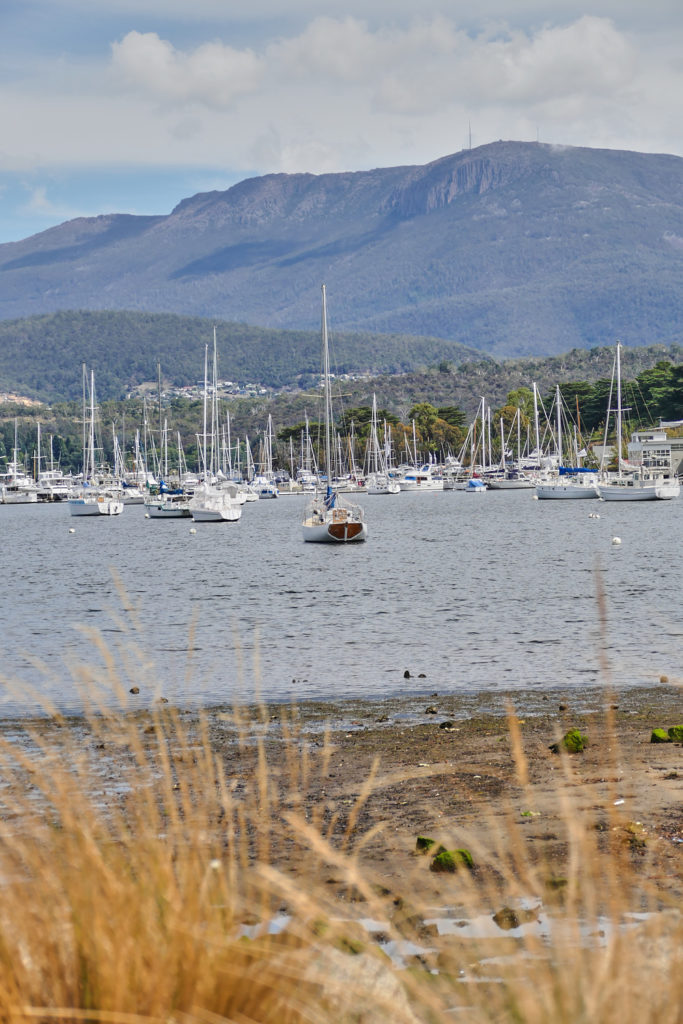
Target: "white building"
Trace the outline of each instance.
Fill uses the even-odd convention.
[[[666,430],[683,425],[683,421],[678,421],[674,423],[660,423],[659,427],[634,432],[628,446],[628,461],[650,470],[657,471],[679,476],[683,475],[683,437],[669,438]]]

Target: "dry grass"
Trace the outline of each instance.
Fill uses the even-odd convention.
[[[232,742],[217,745],[207,715],[188,715],[161,704],[146,714],[90,712],[79,724],[54,718],[5,730],[0,744],[0,1022],[63,1020],[117,1024],[217,1022],[404,1024],[461,1020],[472,1022],[675,1024],[683,1017],[682,918],[643,871],[638,831],[627,831],[611,796],[602,802],[606,831],[597,831],[571,796],[573,760],[561,756],[557,795],[566,834],[563,868],[530,857],[513,814],[492,810],[486,829],[449,835],[447,822],[440,840],[469,847],[477,867],[446,876],[429,875],[429,884],[441,884],[443,911],[434,911],[425,883],[425,857],[406,857],[403,886],[386,885],[371,856],[387,825],[363,813],[374,786],[382,784],[379,764],[343,814],[323,793],[333,744],[328,737],[316,748],[302,738],[295,708],[278,724],[279,755],[272,756],[265,708],[255,738],[252,720],[238,707],[220,723]],[[411,940],[423,950],[396,965],[358,921],[367,918],[382,922],[384,947]],[[520,731],[511,713],[509,729],[518,784],[535,806]],[[539,917],[508,932],[491,924],[493,912],[507,906]],[[455,927],[442,935],[425,921],[449,916]]]

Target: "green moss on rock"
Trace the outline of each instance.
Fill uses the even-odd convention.
[[[416,851],[422,853],[428,852],[435,844],[435,840],[431,838],[423,836],[418,836],[416,840]]]
[[[576,727],[567,731],[561,741],[550,745],[549,749],[555,753],[559,753],[562,748],[569,753],[578,753],[583,751],[588,743],[588,738],[579,731]]]
[[[441,848],[434,857],[430,865],[430,870],[434,872],[455,873],[461,867],[465,867],[471,870],[474,865],[473,859],[471,853],[465,849],[461,849],[449,850]]]
[[[650,743],[668,743],[672,742],[671,738],[665,730],[661,728],[657,728],[652,731],[651,736]]]
[[[668,736],[672,742],[683,742],[683,725],[678,725],[668,728]]]

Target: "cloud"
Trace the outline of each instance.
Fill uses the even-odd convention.
[[[244,97],[268,90],[276,104],[292,89],[307,87],[316,91],[311,97],[311,110],[326,89],[348,88],[356,97],[360,89],[366,90],[367,100],[379,110],[410,115],[420,114],[456,99],[476,105],[490,102],[505,106],[521,103],[547,102],[549,98],[582,93],[595,98],[618,91],[630,83],[638,67],[634,48],[610,21],[587,15],[566,26],[544,27],[533,34],[501,28],[471,35],[441,16],[427,20],[416,20],[408,27],[393,27],[371,30],[365,22],[352,18],[316,17],[300,35],[265,45],[260,54],[213,41],[183,53],[154,33],[131,32],[112,46],[112,68],[118,77],[143,97],[175,103],[196,103],[215,109],[228,109]]]
[[[77,209],[68,204],[52,201],[48,196],[47,185],[24,185],[29,194],[28,198],[21,205],[20,210],[21,214],[29,214],[35,217],[52,222],[65,220],[89,215],[82,210]]]
[[[153,32],[143,33],[132,31],[112,46],[112,69],[129,87],[165,101],[180,102],[197,102],[216,108],[229,106],[238,96],[254,91],[263,76],[262,62],[251,50],[238,50],[218,42],[205,43],[186,53],[178,50]]]
[[[454,17],[438,14],[401,21],[320,15],[297,29],[238,44],[228,31],[225,38],[188,43],[182,33],[172,41],[156,31],[126,31],[110,46],[107,62],[65,57],[19,83],[0,82],[0,116],[6,126],[2,145],[17,167],[119,165],[216,168],[232,172],[321,171],[427,161],[466,146],[468,121],[472,121],[475,145],[497,138],[535,138],[539,128],[542,141],[674,152],[681,150],[678,99],[683,89],[682,38],[671,28],[664,34],[632,35],[610,19],[589,15],[523,30],[498,22],[467,31]]]

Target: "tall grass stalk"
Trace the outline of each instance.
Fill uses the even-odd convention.
[[[469,849],[476,867],[441,876],[428,871],[429,858],[411,854],[415,836],[396,836],[391,822],[375,820],[368,809],[373,792],[429,774],[424,768],[384,776],[376,761],[362,786],[345,801],[326,797],[325,786],[334,744],[329,730],[313,744],[291,706],[272,724],[268,708],[192,715],[159,703],[146,713],[107,711],[96,699],[80,721],[55,717],[5,729],[0,738],[0,1022],[69,1020],[118,1024],[216,1022],[291,1024],[302,1022],[494,1022],[614,1024],[678,1023],[683,999],[681,915],[656,873],[656,863],[615,807],[610,780],[618,757],[614,720],[606,709],[605,725],[611,732],[600,783],[578,785],[575,760],[560,754],[554,799],[559,810],[565,851],[559,863],[525,844],[519,825],[519,802],[480,807],[480,828],[444,820],[439,842]],[[530,808],[537,799],[517,718],[509,709],[509,753],[516,766],[516,792]],[[540,918],[493,935],[480,925],[504,906]],[[401,869],[388,881],[374,853],[384,842]],[[447,916],[463,925],[440,935],[427,922]],[[362,919],[380,921],[385,943],[374,942]]]

